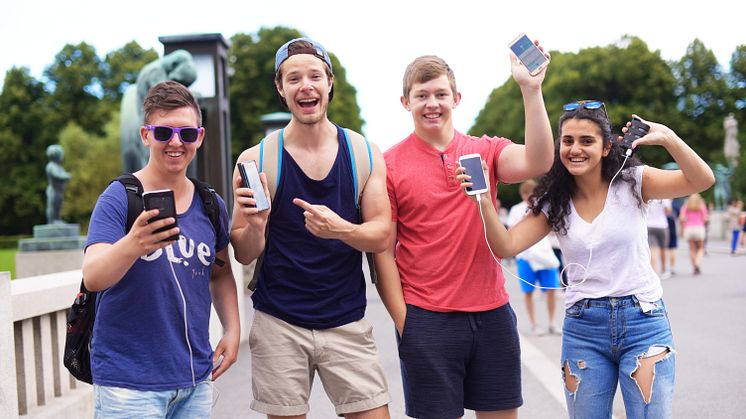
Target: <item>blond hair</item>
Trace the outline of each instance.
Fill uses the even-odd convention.
[[[701,196],[701,195],[697,193],[692,193],[689,197],[686,202],[686,210],[696,211],[701,209],[704,205],[704,201]]]

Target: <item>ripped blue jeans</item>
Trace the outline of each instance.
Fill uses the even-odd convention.
[[[670,418],[675,380],[675,353],[671,331],[663,300],[652,303],[654,309],[644,312],[635,296],[583,299],[566,310],[563,330],[562,349],[562,374],[565,385],[565,394],[570,418],[612,418],[613,397],[619,382],[628,419],[649,418]]]

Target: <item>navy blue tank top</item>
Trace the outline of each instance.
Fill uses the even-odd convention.
[[[292,203],[293,198],[298,197],[312,204],[323,204],[351,223],[360,223],[359,214],[356,208],[351,164],[343,130],[337,126],[338,150],[333,166],[324,180],[316,180],[309,178],[286,150],[280,150],[283,154],[280,180],[273,199],[264,259],[258,279],[258,285],[252,297],[254,308],[294,325],[311,329],[323,329],[337,327],[361,319],[364,315],[366,304],[365,287],[361,252],[338,240],[322,239],[311,234],[305,227],[303,209]]]

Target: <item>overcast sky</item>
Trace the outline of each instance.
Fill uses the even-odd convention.
[[[18,1],[9,0],[1,7],[3,20],[0,26],[0,70],[2,77],[11,66],[26,66],[37,79],[66,43],[76,44],[83,41],[93,45],[100,57],[134,40],[144,47],[164,53],[158,36],[221,32],[227,40],[236,33],[256,33],[260,27],[289,26],[318,41],[338,57],[347,74],[348,81],[357,88],[359,104],[366,122],[364,133],[384,150],[407,136],[412,130],[412,119],[399,103],[403,73],[408,63],[419,55],[435,54],[444,58],[454,70],[463,101],[454,115],[456,128],[464,132],[469,129],[491,91],[511,77],[507,45],[520,31],[538,40],[548,49],[569,52],[592,46],[604,46],[619,40],[624,33],[638,36],[667,60],[679,59],[696,36],[714,53],[726,70],[730,57],[738,44],[746,44],[746,3],[725,0],[665,2],[643,1],[576,1],[514,0],[509,2],[460,0],[440,1],[302,1],[294,0],[234,1],[148,1],[108,2],[85,0],[49,1],[28,0]]]

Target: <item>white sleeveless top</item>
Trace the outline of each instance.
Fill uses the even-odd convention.
[[[628,183],[624,182],[617,176],[610,188],[604,209],[590,224],[580,217],[571,201],[571,212],[568,216],[567,225],[567,234],[556,234],[566,262],[569,286],[565,293],[565,308],[570,307],[579,300],[587,298],[616,297],[635,295],[645,310],[647,304],[658,300],[663,296],[660,280],[651,266],[647,232],[647,204],[640,208],[637,199],[633,194]],[[637,181],[636,186],[637,193],[641,192],[643,166],[629,167],[623,172],[632,172]],[[582,265],[588,269],[587,278],[581,283],[587,272],[581,267],[570,263]],[[542,211],[547,214],[549,208],[545,206]]]

